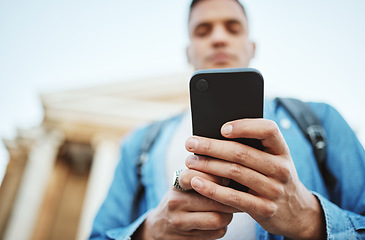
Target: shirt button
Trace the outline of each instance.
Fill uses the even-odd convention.
[[[286,118],[282,118],[284,119],[281,119],[280,124],[281,127],[286,130],[290,128],[291,124],[290,120]]]

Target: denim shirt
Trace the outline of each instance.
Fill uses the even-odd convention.
[[[312,147],[296,123],[284,109],[272,100],[265,100],[264,118],[277,122],[290,150],[300,180],[319,200],[325,216],[327,239],[365,239],[365,153],[364,149],[354,133],[337,111],[329,105],[321,103],[309,103],[313,110],[321,120],[327,135],[327,159],[326,164],[329,171],[338,179],[332,193],[327,190],[313,153]],[[140,144],[148,127],[140,128],[126,138],[122,147],[121,159],[116,169],[114,178],[108,194],[95,219],[90,239],[130,239],[135,230],[140,226],[148,215],[150,210],[156,207],[172,184],[166,180],[165,158],[168,144],[182,117],[175,117],[168,121],[152,148],[147,162],[142,166],[142,176],[141,180],[145,187],[145,192],[138,209],[132,209],[133,200],[137,190],[138,180],[136,173],[137,158],[140,152]],[[256,239],[284,239],[284,237],[271,234],[265,231],[260,225],[256,223]],[[284,118],[291,122],[284,128],[280,127],[280,123]],[[137,214],[139,216],[135,221],[133,216]]]

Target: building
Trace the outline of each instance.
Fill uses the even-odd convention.
[[[8,167],[0,191],[0,239],[86,239],[90,231],[92,222],[98,209],[106,194],[113,176],[113,172],[119,157],[119,147],[121,139],[134,128],[146,123],[173,115],[184,110],[188,105],[188,80],[191,74],[177,74],[167,76],[138,80],[88,88],[42,94],[41,98],[44,110],[44,119],[41,125],[31,129],[19,130],[16,138],[11,140],[4,140],[10,156]]]

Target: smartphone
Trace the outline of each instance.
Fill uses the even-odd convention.
[[[264,90],[264,81],[262,75],[258,70],[251,68],[232,68],[230,69],[213,69],[196,71],[192,76],[190,80],[190,101],[192,117],[193,135],[223,140],[231,140],[239,142],[261,150],[263,149],[261,141],[254,139],[242,138],[232,139],[228,139],[222,136],[220,132],[222,125],[230,121],[247,118],[263,118]],[[232,180],[229,187],[242,191],[248,191],[247,187],[243,186]]]

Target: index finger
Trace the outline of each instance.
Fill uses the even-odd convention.
[[[229,138],[252,138],[261,140],[265,151],[272,154],[277,155],[285,154],[289,152],[287,145],[277,125],[274,121],[265,119],[242,119],[226,123],[222,126],[221,133],[224,137]]]
[[[182,171],[179,176],[179,183],[182,188],[186,190],[190,190],[192,189],[191,184],[191,179],[194,177],[198,176],[206,179],[221,185],[224,186],[228,186],[228,185],[230,181],[229,179],[212,175],[207,173],[202,172],[191,169],[186,169]],[[193,155],[192,155],[188,157],[190,158],[198,158],[197,156]]]
[[[167,199],[167,206],[170,211],[179,209],[184,211],[191,212],[212,212],[229,213],[233,213],[238,212],[238,210],[230,206],[225,205],[212,199],[206,197],[200,194],[195,191],[181,191],[174,189],[176,188],[171,188],[170,195]]]

